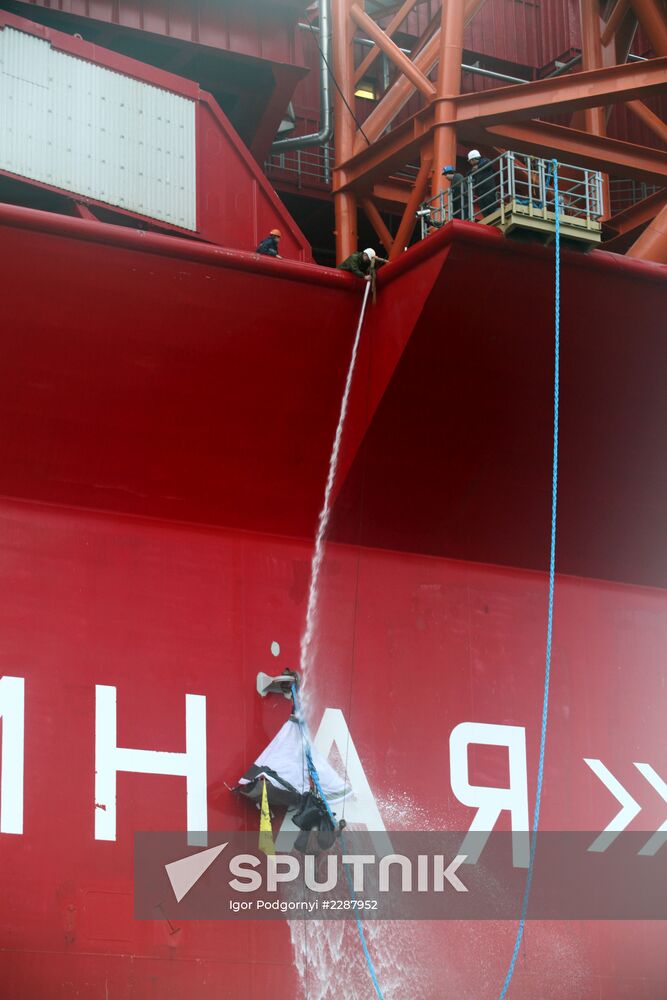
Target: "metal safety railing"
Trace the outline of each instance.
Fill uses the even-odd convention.
[[[466,176],[454,173],[449,188],[422,204],[417,214],[420,221],[422,239],[437,228],[455,219],[503,226],[512,217],[524,215],[536,220],[552,221],[555,216],[553,172],[552,160],[508,151],[492,161],[480,161],[480,165]],[[579,225],[598,224],[602,214],[603,198],[602,176],[600,171],[559,163],[559,217]]]
[[[610,204],[610,216],[629,208],[653,194],[659,190],[657,186],[648,184],[634,179],[618,178],[610,178],[609,182]]]
[[[282,152],[273,153],[265,163],[264,168],[267,175],[272,176],[283,174],[294,176],[298,186],[331,186],[331,171],[335,161],[335,153],[332,143],[321,146],[308,147]]]
[[[296,182],[296,187],[331,187],[332,171],[335,164],[335,150],[332,143],[319,147],[309,147],[282,152],[273,153],[265,162],[264,167],[265,173],[274,180],[279,180],[281,175],[292,183]],[[408,164],[392,174],[394,178],[407,184],[413,184],[419,170],[418,164]]]

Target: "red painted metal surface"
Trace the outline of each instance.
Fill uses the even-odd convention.
[[[630,257],[657,262],[661,264],[667,264],[667,206],[662,208],[638,239],[627,252]]]
[[[540,58],[539,65],[545,66],[560,58],[571,49],[581,49],[581,28],[578,0],[551,0],[540,6],[539,14],[540,22],[539,32],[540,36]]]
[[[119,3],[108,0],[28,0],[20,5],[27,10],[33,7],[40,7],[78,17],[87,18],[124,28],[133,29],[265,59],[291,63],[295,61],[294,36],[293,26],[296,15],[308,5],[300,0],[247,0],[243,4],[227,2],[218,4],[212,0],[153,0],[149,3],[135,0]]]
[[[486,0],[467,28],[464,37],[464,48],[475,53],[526,66],[540,66],[544,63],[540,33],[544,17],[550,10],[552,4],[536,4],[529,2],[508,2],[504,0]]]
[[[661,141],[654,130],[638,119],[627,106],[619,104],[614,107],[610,116],[608,124],[608,134],[615,138],[628,139],[642,146],[653,146],[663,150],[667,149],[667,143]],[[663,96],[645,102],[648,107],[656,114],[662,123],[667,122],[667,98]]]
[[[14,429],[0,447],[0,494],[176,519],[310,536],[319,506],[322,480],[360,300],[359,282],[341,272],[243,254],[16,208],[1,209],[4,278],[16,292],[0,387],[3,421]],[[367,527],[375,544],[394,549],[420,546],[421,524],[439,524],[427,532],[438,554],[541,568],[546,555],[541,528],[547,499],[549,396],[546,380],[539,391],[529,380],[535,368],[547,379],[551,347],[553,259],[549,252],[505,242],[496,231],[462,223],[420,244],[380,274],[380,301],[370,313],[360,372],[374,343],[372,397],[353,395],[344,468],[354,459],[371,419],[370,442],[394,436],[391,466],[406,471],[394,480],[369,472],[369,505],[376,489],[385,497]],[[662,438],[641,431],[666,426],[659,360],[666,278],[662,269],[596,253],[564,256],[564,338],[572,337],[577,362],[567,372],[572,442],[564,444],[564,522],[560,556],[563,571],[652,584],[665,584],[665,523],[655,497],[667,494]],[[616,431],[628,445],[620,453],[590,414],[591,399],[608,422],[621,421]],[[440,464],[435,442],[452,447],[449,425],[457,426],[462,391],[468,400],[454,450]],[[441,493],[418,487],[421,465],[442,476]],[[525,406],[507,411],[509,425],[499,420],[506,392],[524,393]],[[420,417],[400,432],[402,391],[419,395],[404,405]],[[410,520],[400,517],[402,482],[413,482]],[[398,375],[409,362],[418,366],[405,385]],[[420,390],[425,379],[435,380],[431,396]],[[485,456],[484,477],[474,472],[481,453]],[[445,314],[450,337],[437,335]],[[460,482],[462,491],[446,489],[445,481]],[[456,355],[459,369],[444,360]]]
[[[359,298],[354,281],[345,274],[174,239],[16,208],[1,207],[5,279],[17,292],[6,314],[13,327],[27,332],[8,349],[6,373],[13,372],[4,401],[15,422],[1,491],[63,503],[125,510],[171,518],[240,524],[295,533],[315,520],[333,405],[339,397]],[[36,273],[44,282],[38,295],[33,294]],[[34,360],[42,373],[37,379],[29,373]],[[89,404],[94,408],[83,420],[82,406]],[[244,358],[253,363],[240,378]],[[295,505],[294,493],[309,499]]]
[[[543,529],[550,503],[551,363],[553,324],[553,256],[550,251],[518,247],[491,230],[468,224],[457,225],[422,242],[420,271],[431,283],[425,304],[411,302],[412,271],[408,253],[385,275],[389,285],[377,304],[374,365],[385,372],[367,401],[365,391],[351,401],[352,427],[370,405],[373,418],[342,493],[335,533],[338,539],[436,555],[544,569],[548,555]],[[659,387],[667,375],[661,333],[667,282],[667,271],[656,265],[637,272],[635,263],[606,253],[565,255],[561,317],[563,342],[559,567],[565,573],[667,586],[667,535],[657,498],[667,494],[667,466],[653,430],[667,425],[665,398]],[[363,483],[363,521],[359,522],[359,498]],[[401,302],[400,323],[391,319]]]

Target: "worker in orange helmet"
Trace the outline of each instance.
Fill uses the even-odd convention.
[[[280,239],[282,235],[280,231],[275,228],[270,231],[269,235],[262,240],[257,247],[256,252],[261,255],[265,255],[280,259],[282,259],[278,252]]]

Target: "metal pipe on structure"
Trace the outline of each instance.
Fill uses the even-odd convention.
[[[344,164],[352,156],[356,127],[352,111],[354,104],[354,58],[352,25],[350,13],[351,0],[335,0],[336,6],[333,22],[333,41],[334,75],[338,84],[334,107],[334,124],[336,139],[336,164]],[[350,190],[336,190],[346,183],[345,168],[337,165],[334,171],[334,204],[337,262],[341,262],[357,249],[357,200]]]
[[[505,82],[516,83],[528,83],[531,81],[524,78],[513,76],[484,68],[479,66],[462,63],[460,68],[464,71],[468,72],[492,79],[500,80]]]
[[[459,96],[461,87],[461,69],[465,15],[465,7],[464,0],[445,0],[442,11],[441,34],[437,88],[437,96],[435,104],[433,141],[433,156],[434,170],[431,189],[433,197],[450,186],[440,171],[443,165],[456,162],[456,125],[452,123],[456,116],[455,98]]]
[[[333,132],[329,76],[330,48],[329,0],[319,0],[318,9],[319,14],[320,54],[320,128],[318,132],[300,136],[295,136],[275,141],[272,145],[271,152],[276,153],[291,151],[315,145],[323,145],[331,140]]]
[[[562,75],[566,73],[581,61],[582,57],[581,52],[565,63],[557,66],[556,69],[546,75],[543,79],[550,79]]]
[[[663,264],[667,264],[667,206],[665,206],[653,220],[642,234],[627,252],[626,256],[634,258]]]

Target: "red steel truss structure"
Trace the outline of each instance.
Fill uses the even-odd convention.
[[[661,0],[616,0],[612,4],[591,0],[580,0],[582,57],[570,71],[539,80],[468,94],[460,93],[464,28],[485,0],[445,0],[408,56],[392,38],[421,0],[377,6],[373,16],[360,0],[332,0],[334,57],[336,160],[333,185],[335,207],[337,256],[340,261],[357,248],[357,209],[362,208],[392,260],[401,253],[413,234],[416,208],[424,198],[448,186],[440,167],[455,162],[458,142],[556,157],[572,164],[599,169],[609,176],[630,178],[667,188],[667,125],[643,102],[667,89],[667,17]],[[614,218],[606,218],[611,250],[614,240],[648,224],[626,253],[639,259],[667,262],[667,189]],[[364,123],[360,125],[352,113],[356,86],[381,52],[398,73]],[[662,150],[611,138],[605,134],[609,108],[622,103],[654,133]],[[655,56],[644,61],[626,61],[638,24],[649,40]],[[394,172],[417,160],[420,166],[409,193],[390,183]],[[393,236],[379,212],[379,201],[400,214],[400,222]],[[355,66],[355,39],[360,33],[374,45]],[[417,93],[422,107],[407,118],[400,113]]]

